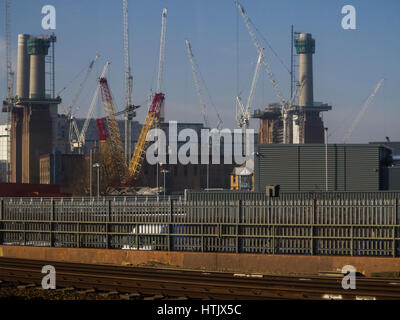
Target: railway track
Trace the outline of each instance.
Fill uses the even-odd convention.
[[[4,258],[0,258],[0,280],[29,284],[40,286],[43,276],[41,270],[44,265],[53,265],[56,270],[56,288],[70,288],[91,292],[97,291],[116,294],[132,294],[137,297],[153,297],[153,300],[166,298],[215,299],[231,300],[240,299],[246,300],[271,299],[342,299],[375,300],[400,299],[400,279],[385,279],[357,277],[355,290],[344,290],[341,285],[342,277],[316,276],[287,276],[198,271],[107,265],[101,265]]]

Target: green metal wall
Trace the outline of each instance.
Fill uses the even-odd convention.
[[[392,168],[388,168],[388,186],[390,190],[399,190],[400,192],[400,167],[390,167]]]
[[[315,191],[325,191],[325,145],[321,144],[297,145],[269,144],[258,145],[258,151],[255,161],[255,186],[257,192],[264,192],[266,185],[279,184],[282,192]],[[387,154],[387,149],[379,145],[357,144],[352,145],[330,144],[328,148],[328,191],[375,191],[387,189],[387,182],[383,175],[383,161]]]

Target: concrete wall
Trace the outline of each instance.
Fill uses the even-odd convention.
[[[355,267],[357,271],[369,276],[374,273],[389,272],[400,272],[400,258],[358,257],[326,256],[280,255],[214,253],[173,252],[93,249],[59,248],[12,246],[0,246],[0,257],[34,259],[48,262],[55,261],[101,264],[130,265],[164,265],[169,267],[215,271],[227,271],[253,273],[278,274],[316,274],[322,271],[337,271],[347,264]]]
[[[11,182],[18,183],[22,182],[22,132],[23,112],[23,108],[13,108],[11,116],[11,138],[12,136],[11,145]]]
[[[37,106],[33,107],[29,106],[24,106],[24,115],[22,129],[22,183],[40,183],[40,157],[41,155],[50,153],[52,148],[52,120],[50,115],[48,106]]]

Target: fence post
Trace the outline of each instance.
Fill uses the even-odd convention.
[[[396,231],[398,212],[398,208],[399,202],[398,204],[398,199],[396,196],[395,200],[394,217],[392,235],[393,239],[392,246],[392,256],[395,257],[396,257]]]
[[[53,222],[55,218],[55,201],[53,198],[51,201],[51,209],[50,226],[50,246],[53,247],[54,247],[54,241],[53,226]]]
[[[139,225],[140,224],[136,223],[136,229],[135,227],[136,231],[136,242],[137,250],[139,250]]]
[[[275,223],[273,223],[272,228],[272,254],[275,254],[276,249],[275,242]]]
[[[236,244],[235,242],[236,249],[236,253],[239,253],[239,239],[240,225],[242,221],[243,211],[242,213],[243,207],[242,200],[238,200],[237,205],[237,213],[236,230]]]
[[[351,221],[351,227],[350,231],[351,241],[351,256],[355,255],[354,254],[354,248],[353,233],[353,221]]]
[[[75,236],[76,242],[76,248],[80,248],[80,221],[78,219],[74,218],[73,220],[74,220],[76,224],[76,228],[75,233],[76,231],[76,238]],[[91,218],[89,215],[87,220],[85,218],[85,221],[90,221],[89,219],[93,219],[93,214]]]
[[[3,221],[2,223],[4,216],[4,199],[1,199],[0,206],[1,206],[0,211],[0,244],[3,244],[4,235],[3,234]]]
[[[109,231],[111,218],[112,208],[112,200],[108,200],[107,214],[106,223],[106,229],[105,227],[106,235],[106,248],[109,249],[110,247]]]
[[[173,200],[170,196],[169,201],[169,214],[168,231],[168,237],[167,242],[168,240],[167,247],[168,251],[171,251],[172,249],[171,235],[173,219]]]
[[[311,212],[312,216],[311,227],[310,233],[311,231],[310,237],[311,235],[310,248],[310,254],[313,255],[314,255],[315,251],[314,244],[314,231],[316,218],[317,206],[317,200],[314,198],[313,200]]]

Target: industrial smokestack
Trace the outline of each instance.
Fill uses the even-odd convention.
[[[30,58],[27,51],[27,42],[30,36],[26,34],[18,34],[18,54],[17,61],[18,59],[17,68],[17,80],[16,95],[20,98],[29,98],[29,82]]]
[[[299,56],[299,82],[301,86],[299,96],[299,107],[307,107],[313,106],[314,99],[313,98],[313,77],[312,56],[315,52],[315,41],[310,33],[301,33],[295,41],[295,45],[297,53]]]
[[[30,56],[30,71],[29,94],[29,99],[45,99],[45,57],[48,53],[48,50],[50,46],[50,40],[46,38],[30,38],[28,41],[28,53]]]

